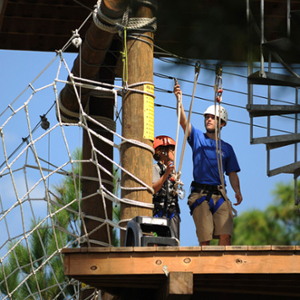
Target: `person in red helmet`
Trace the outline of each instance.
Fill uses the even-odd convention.
[[[153,187],[154,191],[153,200],[154,207],[153,214],[154,217],[161,217],[170,219],[171,227],[174,230],[175,236],[179,241],[180,235],[180,211],[178,203],[178,196],[175,190],[175,180],[172,174],[175,167],[173,163],[174,159],[175,141],[171,138],[164,135],[159,136],[155,137],[153,146],[155,151],[154,158],[157,162],[153,166]]]

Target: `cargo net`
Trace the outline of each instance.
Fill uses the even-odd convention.
[[[121,109],[117,107],[119,86],[105,84],[100,87],[100,82],[80,82],[81,86],[95,90],[98,98],[104,95],[115,104],[114,120],[91,116],[80,104],[76,122],[68,122],[67,117],[60,114],[60,92],[68,83],[65,78],[72,75],[63,55],[60,51],[45,68],[25,89],[18,97],[1,112],[0,189],[0,299],[79,299],[80,289],[89,289],[88,285],[83,288],[80,283],[64,276],[64,270],[62,249],[83,246],[118,246],[120,230],[125,230],[119,219],[120,202],[150,208],[154,205],[120,198],[120,172],[127,172],[118,164],[120,145],[125,142],[133,143],[141,147],[149,147],[135,141],[127,140],[117,133],[118,114]],[[97,202],[97,209],[101,209],[100,216],[84,214],[81,209],[84,204],[89,205],[90,201]],[[83,131],[90,146],[90,157],[83,159]],[[95,143],[107,146],[113,154],[115,161],[107,156]],[[94,186],[94,192],[83,191],[83,186],[87,181]],[[82,173],[85,165],[94,170],[92,175]],[[94,237],[100,230],[105,237],[104,242]],[[142,189],[152,189],[137,178]],[[77,91],[76,80],[73,76],[71,88]],[[47,82],[47,78],[52,78],[53,82]],[[107,134],[111,135],[113,139],[107,139]],[[108,170],[105,165],[111,165]]]

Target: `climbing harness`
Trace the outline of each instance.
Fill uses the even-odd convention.
[[[219,187],[217,186],[210,185],[206,184],[200,184],[194,181],[192,183],[191,182],[192,192],[201,193],[207,194],[198,199],[191,205],[190,206],[190,214],[192,215],[194,209],[206,200],[208,202],[210,209],[213,215],[223,203],[225,201],[224,197],[223,197]],[[214,204],[212,197],[213,193],[215,195],[221,195],[222,197]]]
[[[165,216],[170,219],[172,219],[177,213],[179,217],[180,211],[178,203],[178,197],[176,194],[172,193],[172,189],[173,191],[175,185],[175,181],[171,180],[171,173],[168,178],[164,183],[162,187],[158,193],[154,194],[153,199],[154,208],[153,211],[153,215],[156,217],[161,217]],[[165,170],[165,169],[162,163],[158,161],[157,165],[159,166],[160,170],[160,177],[164,176]]]
[[[193,210],[199,205],[206,200],[207,202],[208,200],[209,208],[213,215],[223,203],[225,201],[223,197],[221,197],[214,205],[214,202],[212,198],[207,195],[196,200],[190,207],[190,212],[191,216],[193,214]]]

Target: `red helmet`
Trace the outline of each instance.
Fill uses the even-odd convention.
[[[155,148],[155,153],[157,152],[159,147],[162,146],[166,147],[171,145],[175,146],[176,144],[174,140],[170,137],[168,136],[163,135],[155,137],[153,145],[154,150]]]

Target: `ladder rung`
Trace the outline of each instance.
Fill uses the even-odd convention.
[[[297,134],[291,134],[272,136],[268,137],[254,138],[251,140],[251,144],[266,144],[268,150],[269,150],[285,146],[293,144],[300,142],[300,135],[299,133]]]
[[[278,39],[264,43],[263,46],[271,51],[276,53],[280,55],[284,60],[285,61],[290,61],[290,60],[294,61],[299,58],[299,47],[288,38],[280,38],[282,39]]]
[[[271,41],[269,41],[263,44],[263,47],[268,49],[270,51],[277,54],[286,62],[293,62],[298,61],[299,57],[299,53],[300,51],[299,46],[288,38],[280,38],[282,39],[278,39]]]
[[[300,105],[258,105],[248,104],[246,107],[251,117],[256,117],[267,116],[278,115],[293,114],[300,113]]]
[[[300,87],[300,78],[293,76],[286,75],[275,73],[257,71],[257,72],[254,73],[248,76],[248,83],[253,84],[266,85],[285,86],[296,87]]]
[[[263,46],[271,50],[272,51],[276,51],[285,52],[290,51],[296,49],[296,47],[291,41],[289,38],[280,38],[282,39],[278,39],[271,41],[269,41],[265,43],[263,43]]]
[[[271,170],[268,172],[268,176],[272,176],[284,173],[287,174],[293,174],[297,177],[299,175],[300,169],[300,162],[295,162],[297,163],[294,163],[281,167]]]

